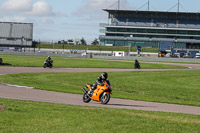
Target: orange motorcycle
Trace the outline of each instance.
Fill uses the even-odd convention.
[[[103,81],[105,82],[100,85],[97,85],[96,89],[94,90],[92,94],[88,94],[88,91],[83,87],[82,89],[84,93],[83,98],[83,102],[87,103],[91,101],[91,99],[95,101],[101,102],[102,104],[106,104],[108,103],[110,99],[110,95],[112,91],[112,88],[109,82],[110,81]],[[89,91],[92,87],[92,85],[90,84],[86,84],[86,87]]]

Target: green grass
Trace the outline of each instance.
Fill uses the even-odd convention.
[[[0,99],[0,105],[6,106],[6,110],[0,112],[0,132],[5,133],[56,133],[91,133],[89,132],[98,133],[132,133],[130,132],[139,133],[137,132],[144,133],[198,133],[200,130],[200,115],[192,115],[172,113],[141,111],[122,109],[112,109],[104,108],[64,105],[47,103],[43,103],[26,101],[12,100],[4,99]]]
[[[105,51],[129,51],[129,47],[113,46],[102,46],[86,45],[66,45],[68,44],[64,45],[64,49],[82,50],[88,50],[86,49],[90,50]],[[56,49],[63,49],[63,44],[38,44],[37,47],[43,48]],[[158,53],[158,48],[144,47],[141,50],[141,52],[145,52]],[[130,51],[132,52],[136,52],[137,51],[137,47],[130,47]]]
[[[198,70],[192,71],[172,71],[154,72],[156,71],[150,72],[143,72],[139,71],[135,72],[109,72],[109,79],[113,88],[113,93],[112,97],[138,100],[160,102],[171,103],[189,105],[200,106],[200,89],[199,85],[200,81],[200,71]],[[0,75],[0,82],[21,85],[29,86],[34,87],[38,89],[63,92],[72,93],[77,93],[82,94],[81,88],[87,83],[93,84],[97,78],[101,73],[36,73],[34,74],[20,74]]]
[[[145,60],[143,61],[142,59],[142,62],[154,62],[167,63],[172,63],[185,64],[200,64],[200,59],[199,62],[189,62],[175,61],[155,61],[151,60],[153,61],[147,60],[149,61]]]
[[[134,68],[133,66],[133,62],[114,61],[104,60],[100,60],[81,58],[77,58],[59,57],[52,57],[52,58],[54,62],[54,67],[74,68],[122,68],[129,69]],[[30,56],[12,55],[0,55],[1,59],[2,57],[3,59],[4,64],[0,66],[5,66],[24,67],[42,67],[45,59],[47,58],[43,56]],[[167,65],[155,64],[141,63],[141,68],[144,69],[178,69],[187,68],[182,66]]]

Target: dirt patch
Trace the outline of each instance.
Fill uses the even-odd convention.
[[[6,110],[6,106],[2,105],[0,105],[0,111],[2,111]]]

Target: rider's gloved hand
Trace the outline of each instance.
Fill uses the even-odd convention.
[[[93,85],[91,88],[91,90],[94,90],[95,89]]]

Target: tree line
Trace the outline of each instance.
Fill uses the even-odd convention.
[[[58,41],[58,44],[68,44],[75,45],[73,44],[78,45],[87,45],[87,42],[86,41],[83,37],[79,40],[72,40],[74,39],[62,40]],[[92,40],[92,43],[90,44],[95,45],[99,45],[99,41],[96,37],[93,42]]]

